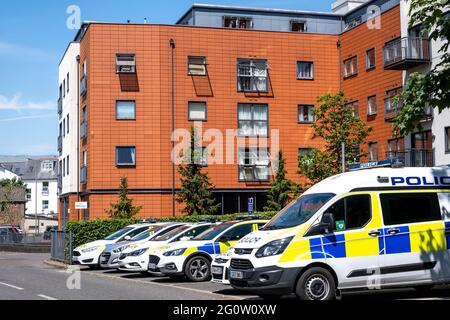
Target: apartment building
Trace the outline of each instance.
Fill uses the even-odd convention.
[[[389,44],[402,36],[400,0],[337,1],[332,12],[314,12],[194,4],[174,25],[99,23],[84,23],[63,59],[71,65],[77,60],[79,84],[74,104],[67,108],[69,119],[78,119],[79,139],[75,138],[66,146],[63,141],[60,162],[66,158],[78,159],[79,172],[71,168],[66,180],[77,181],[72,176],[80,177],[78,188],[63,192],[60,198],[65,204],[60,220],[107,218],[105,211],[116,198],[121,175],[128,177],[131,196],[136,204],[143,205],[140,217],[158,217],[178,214],[179,204],[174,205],[173,192],[180,189],[179,176],[172,164],[172,131],[201,124],[203,133],[213,128],[224,134],[229,129],[236,130],[240,146],[221,146],[223,154],[232,151],[233,163],[210,162],[211,154],[205,152],[202,162],[216,188],[214,193],[218,202],[222,204],[221,213],[246,212],[249,198],[254,200],[256,210],[261,210],[265,203],[271,176],[271,158],[276,154],[270,143],[276,138],[287,159],[288,178],[301,182],[297,172],[297,156],[314,148],[323,148],[323,141],[311,139],[313,118],[311,110],[317,103],[317,96],[343,89],[356,113],[374,128],[368,150],[360,150],[369,156],[360,161],[375,161],[392,158],[392,112],[396,110],[391,99],[403,86],[403,70],[389,66]],[[74,208],[75,199],[88,202],[89,210],[78,211]],[[60,64],[60,82],[63,86],[67,68]],[[407,165],[424,165],[428,163],[408,162]],[[203,146],[207,151],[209,142],[206,136]],[[259,142],[257,149],[252,145],[256,137]],[[79,52],[73,44],[79,44]]]

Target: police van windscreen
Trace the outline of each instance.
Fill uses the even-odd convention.
[[[234,224],[233,222],[225,222],[210,228],[206,230],[197,236],[191,239],[191,240],[195,241],[196,240],[212,240],[217,236]]]
[[[294,227],[299,225],[307,221],[321,208],[332,198],[336,195],[335,194],[329,193],[324,193],[322,194],[313,194],[302,196],[293,202],[287,207],[281,211],[268,223],[265,226],[262,230],[267,230],[284,229]]]

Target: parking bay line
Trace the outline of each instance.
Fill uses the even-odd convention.
[[[58,300],[58,299],[48,296],[41,294],[37,295],[37,296],[47,300],[51,300],[53,301]]]
[[[8,283],[0,282],[0,285],[6,286],[12,288],[16,289],[17,290],[24,290],[23,288],[9,284]]]
[[[146,281],[135,279],[129,279],[121,277],[113,276],[95,272],[85,271],[85,273],[95,276],[112,279],[119,280],[123,280],[133,282],[137,282],[148,285],[154,285],[162,287],[180,289],[194,292],[199,293],[206,294],[217,297],[219,296],[225,299],[230,300],[242,300],[241,298],[234,296],[229,295],[231,296],[216,293],[204,290],[197,289],[193,288],[189,288],[181,286],[174,284],[166,284],[158,283],[151,281]]]

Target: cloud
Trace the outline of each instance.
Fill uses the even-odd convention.
[[[25,116],[9,118],[1,119],[0,117],[0,122],[10,122],[26,120],[37,119],[50,118],[55,116],[51,114],[43,114],[43,115]]]
[[[0,56],[5,55],[17,57],[21,57],[37,59],[50,59],[55,57],[55,55],[51,53],[32,47],[25,45],[11,43],[5,42],[0,41]]]
[[[17,93],[10,99],[4,96],[0,95],[0,110],[13,110],[17,111],[30,110],[54,110],[56,106],[55,107],[55,103],[48,101],[40,102],[26,101],[22,101],[22,93]]]

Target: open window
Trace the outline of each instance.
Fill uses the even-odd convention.
[[[291,20],[290,25],[290,31],[294,32],[298,32],[302,33],[307,31],[306,22],[304,21],[295,20]]]
[[[135,54],[117,54],[116,57],[116,73],[135,73],[136,71],[136,58]]]
[[[223,27],[225,28],[240,29],[252,29],[253,27],[253,19],[248,17],[227,16],[223,16]]]
[[[200,56],[189,56],[188,59],[188,75],[197,76],[204,76],[207,74],[207,70],[206,57]]]
[[[238,59],[237,67],[237,71],[238,91],[243,92],[268,92],[268,67],[267,60],[259,59]]]
[[[238,156],[239,168],[239,181],[253,182],[260,181],[269,181],[270,177],[270,159],[269,154],[267,148],[240,148]]]

